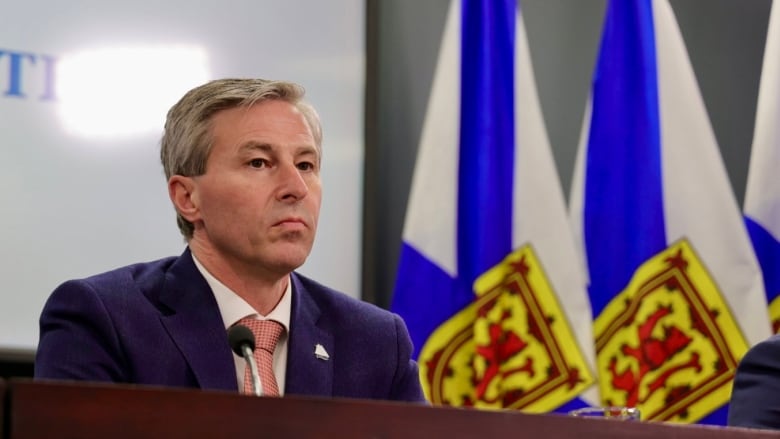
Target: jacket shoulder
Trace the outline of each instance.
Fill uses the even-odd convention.
[[[350,296],[297,273],[294,273],[294,282],[301,286],[322,311],[322,318],[337,321],[339,326],[356,326],[360,327],[381,325],[395,325],[395,319],[399,317],[393,313],[378,306]]]

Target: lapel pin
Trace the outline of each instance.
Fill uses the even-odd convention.
[[[327,361],[329,359],[329,355],[325,349],[322,345],[318,343],[315,347],[314,354],[316,358]]]

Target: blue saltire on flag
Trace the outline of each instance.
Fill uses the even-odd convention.
[[[612,0],[608,5],[599,56],[593,77],[592,92],[573,181],[570,210],[589,276],[588,290],[594,318],[598,378],[602,404],[638,406],[644,419],[724,424],[733,370],[748,346],[768,335],[768,324],[763,318],[761,277],[745,231],[676,21],[667,0]]]
[[[589,290],[593,314],[599,314],[615,292],[619,291],[626,285],[638,266],[666,246],[662,201],[658,96],[652,12],[649,1],[616,1],[609,4],[599,56],[593,83],[590,135],[588,140],[584,216],[585,243],[599,242],[586,247],[591,273]]]
[[[467,0],[451,3],[423,131],[408,207],[392,309],[405,319],[416,348],[426,395],[435,403],[484,407],[512,407],[532,411],[564,410],[584,405],[578,396],[593,384],[590,315],[585,292],[584,271],[579,263],[536,94],[524,28],[515,1]],[[544,356],[544,342],[555,355]],[[548,371],[547,390],[543,390]]]
[[[780,7],[773,4],[768,28],[757,108],[752,150],[744,204],[745,221],[757,256],[762,269],[770,315],[774,332],[780,332],[780,241],[780,187],[777,180],[777,170],[780,165],[780,126],[778,122],[780,115]]]

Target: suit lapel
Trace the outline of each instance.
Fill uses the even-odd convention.
[[[321,311],[309,292],[303,286],[294,272],[291,277],[293,285],[292,312],[290,326],[290,335],[288,349],[288,358],[285,394],[313,395],[318,396],[333,396],[333,367],[334,357],[336,353],[331,330],[327,328],[321,327],[320,318]],[[327,353],[328,359],[322,359],[322,352]],[[316,349],[320,355],[314,355]]]
[[[193,372],[200,388],[209,389],[237,390],[237,382],[232,354],[227,342],[227,337],[217,303],[207,283],[195,266],[189,249],[187,249],[166,274],[166,281],[159,300],[173,312],[161,316],[162,323],[182,353]]]

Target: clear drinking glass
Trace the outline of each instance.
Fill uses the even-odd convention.
[[[608,407],[586,407],[571,411],[567,414],[577,417],[594,417],[617,420],[638,421],[640,420],[640,412],[638,408],[634,407],[606,406]]]

